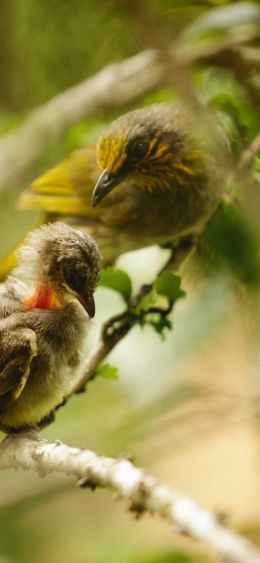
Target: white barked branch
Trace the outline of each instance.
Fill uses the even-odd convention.
[[[134,511],[138,515],[144,513],[157,514],[168,520],[181,533],[185,533],[206,546],[214,553],[225,561],[233,563],[260,563],[260,552],[243,537],[224,527],[212,513],[202,508],[192,499],[182,495],[170,487],[159,484],[154,477],[147,474],[143,469],[137,468],[127,459],[116,459],[99,456],[92,451],[69,447],[60,442],[50,443],[38,438],[37,435],[8,436],[0,444],[0,467],[33,470],[41,476],[54,472],[60,472],[66,475],[72,475],[77,479],[78,485],[93,489],[97,487],[106,487],[117,493],[118,497],[127,502],[130,510]]]

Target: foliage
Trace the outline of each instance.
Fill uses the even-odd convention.
[[[259,254],[260,236],[259,230],[254,225],[242,208],[230,201],[223,202],[214,218],[210,223],[204,236],[208,252],[207,256],[210,256],[211,267],[216,270],[227,268],[235,277],[249,286],[256,286],[260,284],[260,258]],[[203,256],[203,241],[201,248]]]
[[[179,276],[175,275],[169,271],[161,271],[151,284],[142,286],[140,292],[131,299],[132,289],[132,281],[127,273],[117,268],[108,267],[102,270],[100,282],[101,286],[111,289],[119,293],[127,304],[132,324],[137,324],[143,327],[149,325],[163,338],[166,329],[172,329],[172,322],[169,317],[175,303],[180,299],[185,296],[185,292],[180,288],[181,280]],[[166,298],[166,307],[163,307],[161,303],[161,297]]]
[[[100,284],[101,286],[112,289],[120,293],[124,300],[127,302],[129,301],[132,291],[132,283],[130,278],[127,273],[117,268],[109,267],[103,269],[101,273]]]
[[[175,275],[168,271],[165,271],[158,275],[154,283],[155,289],[159,295],[165,295],[171,302],[175,303],[179,299],[185,296],[185,292],[180,288],[181,284],[181,279],[179,276]]]
[[[98,366],[95,373],[96,376],[100,376],[106,378],[104,379],[113,380],[117,380],[119,377],[118,369],[116,367],[112,366],[109,364],[102,364]]]

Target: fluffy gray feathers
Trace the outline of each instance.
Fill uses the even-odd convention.
[[[89,317],[86,312],[90,302],[90,310],[94,308],[93,292],[97,284],[101,261],[100,255],[96,244],[90,235],[80,232],[61,223],[54,223],[42,227],[29,234],[26,243],[19,251],[19,263],[5,283],[0,286],[0,428],[7,432],[17,432],[44,424],[53,410],[61,403],[69,392],[81,361],[81,352],[89,322]],[[28,308],[24,305],[32,287],[35,286],[54,294],[56,306],[32,305]],[[88,304],[85,311],[80,302]],[[17,279],[18,276],[26,280],[24,283]]]

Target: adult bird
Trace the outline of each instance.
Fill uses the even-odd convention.
[[[81,361],[80,355],[90,317],[94,316],[95,310],[93,293],[97,284],[101,262],[100,254],[97,246],[91,236],[71,228],[61,223],[54,223],[42,227],[29,234],[26,245],[20,248],[18,266],[0,287],[0,428],[7,433],[17,432],[43,425],[49,420],[53,409],[62,403],[66,394],[70,391],[72,380],[76,377]],[[23,277],[27,282],[20,281]]]
[[[43,221],[61,220],[91,233],[99,245],[105,264],[112,263],[122,253],[154,244],[163,244],[190,233],[198,231],[215,209],[220,199],[222,191],[222,168],[210,152],[208,139],[198,133],[198,123],[184,107],[173,104],[154,104],[125,114],[114,121],[101,135],[98,141],[72,153],[64,160],[35,180],[29,189],[22,194],[20,201],[20,208],[36,208],[44,210]]]

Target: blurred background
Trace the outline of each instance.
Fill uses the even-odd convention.
[[[63,91],[91,76],[110,63],[121,61],[151,47],[162,49],[162,58],[172,47],[180,73],[169,82],[162,77],[149,87],[137,90],[131,102],[115,102],[67,127],[63,134],[46,141],[44,149],[27,167],[0,187],[0,257],[36,222],[37,212],[16,210],[18,194],[36,177],[74,149],[97,137],[107,123],[129,109],[159,101],[190,98],[189,87],[200,102],[214,111],[229,136],[233,159],[228,179],[228,201],[208,228],[203,247],[184,264],[180,275],[187,296],[176,304],[173,314],[173,330],[166,333],[163,341],[150,327],[136,327],[114,350],[108,361],[119,369],[118,380],[98,378],[88,386],[86,393],[74,397],[57,414],[56,422],[44,430],[41,436],[49,440],[58,439],[72,446],[92,449],[101,454],[114,456],[133,455],[135,462],[164,482],[191,496],[260,545],[259,317],[259,267],[260,155],[255,152],[250,161],[247,178],[238,173],[241,156],[260,131],[260,10],[258,2],[171,0],[126,1],[60,0],[7,0],[1,3],[0,98],[0,150],[8,135],[16,133],[32,111]],[[78,490],[72,480],[54,475],[45,479],[23,472],[1,471],[0,492],[0,563],[44,563],[205,563],[217,560],[189,539],[175,535],[163,521],[146,517],[138,521],[107,491]],[[144,282],[150,281],[164,262],[168,251],[150,248],[121,256],[117,265],[128,272],[136,289]],[[97,313],[86,347],[86,354],[97,341],[102,321],[124,308],[120,296],[111,290],[100,288],[97,292]]]

